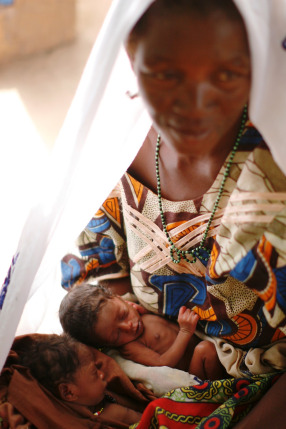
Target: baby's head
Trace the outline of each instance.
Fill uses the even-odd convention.
[[[81,284],[68,292],[61,302],[59,313],[60,319],[63,329],[73,337],[80,341],[92,346],[110,346],[117,347],[136,339],[143,333],[143,325],[139,314],[136,309],[123,300],[120,296],[114,295],[107,289],[102,286],[85,284]]]
[[[72,402],[87,406],[93,406],[98,404],[103,400],[107,383],[104,378],[104,374],[97,366],[92,350],[87,346],[76,341],[65,334],[61,335],[51,334],[42,336],[31,344],[21,356],[21,364],[30,369],[32,375],[38,382],[57,397],[66,401]]]

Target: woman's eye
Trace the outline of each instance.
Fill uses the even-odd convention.
[[[155,76],[158,80],[169,80],[174,78],[174,74],[170,73],[156,73]]]
[[[162,82],[171,82],[175,81],[179,79],[179,77],[175,72],[171,71],[165,71],[163,72],[148,72],[146,73],[147,77],[156,81],[156,80]]]
[[[240,76],[239,73],[232,71],[228,70],[224,70],[224,71],[219,72],[216,77],[219,82],[224,83],[232,82],[233,81]]]
[[[222,71],[224,72],[220,72],[217,77],[218,77],[218,80],[222,82],[226,82],[230,80],[232,77],[231,73],[226,71]]]

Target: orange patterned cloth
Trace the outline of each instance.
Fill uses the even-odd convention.
[[[168,241],[162,227],[157,195],[125,172],[118,185],[89,223],[78,239],[76,253],[66,255],[62,261],[63,287],[69,289],[72,284],[104,278],[126,277],[130,273],[133,290],[140,303],[152,312],[176,317],[181,306],[186,305],[200,315],[199,329],[206,334],[222,338],[246,349],[267,344],[285,337],[286,329],[286,178],[274,161],[263,139],[249,121],[246,126],[212,224],[206,244],[211,251],[211,256],[208,262],[198,260],[193,265],[183,260],[177,265],[171,261]],[[201,239],[214,206],[224,171],[224,165],[210,189],[197,200],[173,202],[163,199],[163,210],[169,233],[178,248],[185,250],[197,246]]]

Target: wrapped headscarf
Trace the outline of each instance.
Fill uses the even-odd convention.
[[[140,99],[127,96],[136,92],[136,82],[123,46],[124,41],[131,29],[153,0],[114,0],[92,51],[73,101],[56,143],[49,166],[42,179],[41,200],[35,203],[24,227],[17,251],[0,295],[0,368],[2,367],[13,340],[26,301],[41,290],[46,294],[56,277],[51,276],[63,255],[116,184],[136,155],[151,125],[151,121]],[[246,24],[251,52],[252,72],[252,83],[249,108],[250,119],[262,134],[280,168],[286,173],[286,146],[284,139],[286,128],[285,114],[286,108],[286,0],[234,0]]]

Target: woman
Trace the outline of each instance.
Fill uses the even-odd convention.
[[[264,139],[248,120],[247,106],[250,100],[251,76],[251,58],[247,34],[242,18],[231,1],[194,0],[170,1],[156,0],[134,27],[126,41],[126,48],[138,82],[139,92],[153,121],[153,125],[141,149],[116,188],[90,222],[79,238],[78,244],[82,259],[69,254],[62,261],[64,282],[66,288],[89,277],[114,279],[108,285],[122,293],[132,289],[141,304],[150,311],[175,317],[181,305],[186,305],[200,315],[200,330],[206,334],[220,337],[246,350],[285,338],[285,286],[286,272],[285,215],[286,178],[273,159]],[[280,379],[280,392],[285,383]]]

